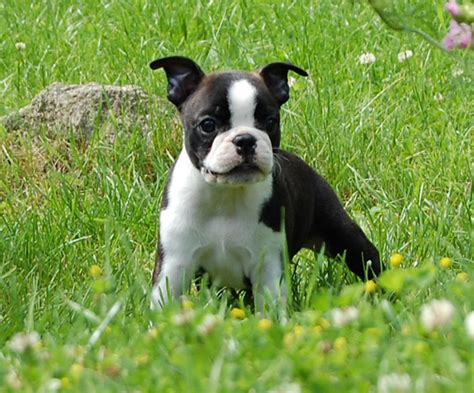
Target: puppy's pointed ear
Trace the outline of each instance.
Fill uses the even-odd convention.
[[[272,94],[282,106],[289,98],[288,71],[293,71],[302,76],[308,76],[307,72],[291,63],[287,62],[277,62],[266,65],[259,73]]]
[[[153,70],[161,68],[164,68],[168,81],[168,99],[179,108],[195,90],[205,75],[199,66],[192,60],[188,58],[179,56],[174,56],[155,60],[149,64]]]

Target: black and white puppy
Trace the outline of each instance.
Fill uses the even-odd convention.
[[[168,81],[168,98],[179,110],[184,127],[184,146],[173,167],[162,203],[157,258],[153,276],[152,305],[157,308],[167,302],[170,296],[180,297],[198,271],[205,270],[215,284],[237,289],[247,288],[252,290],[257,310],[263,311],[266,294],[275,299],[285,300],[285,285],[282,285],[284,246],[291,259],[302,247],[318,250],[323,246],[331,256],[344,255],[349,268],[361,278],[372,277],[381,272],[378,251],[355,222],[351,220],[328,183],[301,159],[295,155],[280,149],[280,107],[289,99],[288,72],[292,71],[302,76],[307,76],[306,72],[293,64],[280,62],[269,64],[258,72],[219,72],[206,75],[193,60],[182,57],[168,57],[153,61],[150,65],[152,69],[164,68]],[[282,218],[286,229],[286,245],[281,236]]]

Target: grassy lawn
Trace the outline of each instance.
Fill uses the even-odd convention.
[[[53,82],[78,83],[135,84],[143,87],[153,98],[149,111],[149,130],[123,130],[113,142],[98,128],[86,146],[70,134],[10,132],[0,125],[0,391],[261,392],[469,392],[474,386],[474,343],[465,326],[466,315],[474,309],[474,281],[472,213],[474,85],[466,66],[415,36],[387,30],[364,1],[209,1],[185,0],[47,1],[5,0],[0,5],[0,116],[29,103],[40,91]],[[296,78],[291,97],[282,114],[282,147],[297,153],[324,175],[337,191],[351,215],[361,224],[379,249],[387,267],[377,288],[360,283],[341,262],[304,252],[295,258],[293,297],[288,324],[255,317],[240,299],[212,289],[194,290],[183,300],[177,300],[159,313],[148,310],[159,207],[167,173],[182,144],[181,127],[174,107],[165,100],[166,81],[163,72],[152,72],[147,64],[157,57],[175,54],[193,57],[206,70],[243,68],[251,71],[273,61],[290,60],[308,71],[311,78]],[[418,1],[419,8],[409,14],[423,18],[422,27],[441,39],[449,23],[441,1]],[[370,51],[377,61],[360,65],[359,57]],[[413,50],[413,57],[399,63],[398,53]],[[469,66],[473,64],[474,53],[464,55]]]

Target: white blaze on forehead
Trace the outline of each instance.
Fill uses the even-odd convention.
[[[231,127],[246,126],[254,127],[255,123],[254,116],[256,106],[257,90],[247,79],[241,79],[232,83],[229,89],[228,96],[229,108],[231,115]]]

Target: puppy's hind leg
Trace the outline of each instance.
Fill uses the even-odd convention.
[[[381,267],[378,250],[368,239],[360,227],[346,215],[331,223],[324,239],[329,252],[333,256],[345,254],[345,261],[351,271],[361,278],[362,280],[371,279],[379,275],[381,271]]]
[[[329,255],[333,257],[345,254],[345,261],[351,271],[361,278],[362,280],[371,279],[379,275],[381,271],[381,265],[377,248],[371,243],[362,230],[348,215],[332,190],[326,184],[325,191],[325,198],[321,198],[317,203],[317,207],[312,238],[318,239],[320,243],[324,244]]]

